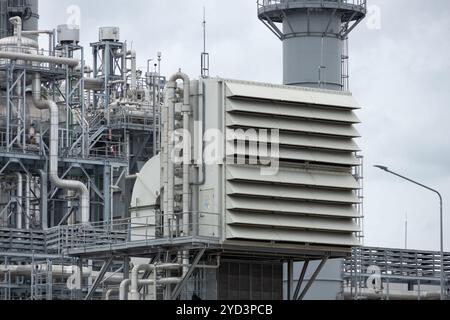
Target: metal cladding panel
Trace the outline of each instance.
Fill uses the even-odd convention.
[[[239,196],[254,196],[256,193],[259,197],[272,199],[303,200],[334,203],[353,204],[359,203],[360,201],[352,191],[344,190],[344,191],[333,189],[330,190],[295,186],[277,185],[275,189],[273,184],[260,184],[241,182],[234,182],[230,181],[227,185],[227,191],[228,195]]]
[[[264,228],[233,226],[229,225],[227,229],[227,238],[231,240],[234,239],[238,239],[264,241],[272,241],[277,242],[313,244],[321,245],[326,244],[332,246],[341,246],[352,247],[360,245],[356,238],[350,233],[317,232],[309,231],[268,228]]]
[[[244,97],[274,101],[279,101],[328,106],[332,106],[344,109],[360,109],[360,106],[351,94],[344,92],[325,90],[294,87],[266,84],[248,82],[232,81],[226,81],[228,97]]]
[[[294,118],[278,117],[259,115],[237,114],[227,113],[226,120],[229,127],[276,129],[283,131],[299,132],[315,134],[347,137],[354,138],[360,137],[360,135],[354,127],[350,125],[338,123],[300,120]]]
[[[325,204],[303,201],[292,201],[272,199],[260,198],[259,199],[255,193],[254,197],[235,197],[229,196],[227,202],[227,209],[235,211],[258,212],[284,213],[297,214],[302,216],[306,215],[313,216],[318,216],[338,218],[357,218],[359,215],[352,205]]]
[[[243,181],[269,183],[284,185],[306,186],[324,188],[331,188],[355,190],[359,188],[359,185],[352,175],[338,172],[329,172],[287,168],[280,168],[278,175],[262,176],[260,168],[249,166],[227,166],[227,180],[232,181]]]
[[[227,101],[227,111],[235,113],[236,112],[255,113],[268,115],[287,116],[291,118],[296,117],[298,118],[340,122],[352,124],[360,123],[360,121],[353,111],[349,110],[345,110],[327,107],[327,108],[311,105],[290,103],[272,102],[257,101],[247,100],[231,99]]]
[[[358,225],[351,219],[336,219],[299,216],[291,216],[283,214],[279,214],[251,213],[243,213],[228,211],[227,220],[229,225],[234,225],[236,226],[243,225],[259,227],[263,226],[268,227],[277,227],[287,229],[296,229],[321,231],[344,232],[342,233],[351,232],[355,232],[359,231]]]

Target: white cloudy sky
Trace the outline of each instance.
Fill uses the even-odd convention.
[[[380,8],[381,28],[375,30],[364,23],[353,32],[350,45],[351,65],[351,89],[363,108],[359,114],[363,123],[359,128],[363,136],[360,143],[364,150],[365,161],[366,245],[396,247],[404,247],[404,224],[406,213],[409,218],[409,249],[439,250],[439,209],[437,196],[372,168],[373,164],[384,164],[401,173],[413,177],[442,191],[446,208],[446,250],[450,250],[450,39],[450,2],[446,0],[434,0],[424,5],[424,0],[368,0],[369,4]],[[211,75],[248,80],[280,83],[282,78],[281,43],[256,19],[256,0],[247,0],[40,0],[41,28],[53,28],[58,24],[66,23],[69,18],[67,10],[71,5],[77,5],[81,10],[82,41],[85,45],[97,40],[99,26],[120,26],[122,39],[138,51],[140,64],[144,68],[147,59],[155,57],[157,51],[163,51],[163,74],[171,74],[180,68],[194,77],[199,74],[199,53],[202,49],[202,7],[206,6],[208,22],[208,50],[211,54]]]

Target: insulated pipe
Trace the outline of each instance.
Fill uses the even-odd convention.
[[[174,159],[172,159],[173,147],[173,140],[171,136],[174,131],[174,114],[175,104],[174,104],[176,84],[173,81],[167,84],[166,106],[167,120],[167,129],[165,129],[167,147],[165,160],[167,164],[166,170],[167,172],[167,188],[164,193],[167,193],[167,205],[165,215],[165,220],[164,224],[168,229],[168,232],[164,235],[169,237],[170,229],[170,221],[174,214],[174,190],[175,168]]]
[[[183,80],[183,108],[182,112],[183,114],[183,236],[188,237],[190,233],[190,174],[189,172],[191,164],[190,129],[189,131],[190,117],[192,112],[190,102],[190,77],[180,71],[171,77],[170,76],[168,87],[175,89],[177,80]],[[183,276],[187,275],[189,260],[189,252],[186,250],[183,254]],[[174,112],[174,105],[172,105],[170,109]],[[173,160],[170,167],[174,168]],[[172,146],[172,141],[168,144]],[[171,200],[169,197],[169,206]],[[172,208],[173,206],[173,200],[172,202]]]
[[[360,295],[364,298],[371,300],[381,300],[389,298],[391,300],[419,300],[419,298],[422,300],[440,300],[440,293],[434,292],[427,292],[405,291],[392,290],[388,293],[386,289],[382,292],[376,292],[372,290],[368,289],[360,289],[361,293]],[[344,297],[347,299],[352,299],[354,298],[350,288],[346,288],[344,292]]]
[[[159,265],[138,265],[133,268],[131,276],[131,300],[139,300],[140,296],[139,289],[138,291],[139,284],[154,284],[154,280],[147,280],[152,282],[148,282],[143,283],[144,280],[139,280],[138,278],[140,270],[141,271],[154,272],[158,269],[166,269],[164,270],[179,269],[181,266],[178,264],[163,264]]]
[[[119,292],[119,299],[122,301],[128,300],[128,295],[129,289],[131,282],[131,280],[130,279],[126,279],[121,282]]]
[[[84,78],[84,81],[85,89],[90,90],[99,91],[103,89],[104,87],[104,80],[97,78]]]
[[[79,61],[75,59],[49,56],[22,53],[12,52],[0,52],[0,59],[6,59],[26,61],[33,62],[37,62],[53,64],[58,64],[67,65],[71,67],[74,67],[78,65]]]
[[[144,271],[151,272],[155,270],[155,266],[153,265],[139,265],[135,267],[134,267],[132,271],[131,280],[131,300],[139,300],[140,296],[139,290],[138,289],[139,285],[139,281],[138,277],[140,271]]]
[[[25,190],[25,229],[28,230],[30,229],[31,214],[30,201],[30,195],[31,197],[30,189],[31,185],[30,184],[30,177],[27,173],[25,176],[26,177]]]
[[[17,38],[18,43],[18,47],[20,48],[22,43],[22,19],[18,16],[14,16],[16,17],[12,17],[9,19],[10,23],[14,25],[14,36],[18,37]]]
[[[131,63],[131,90],[134,91],[137,89],[137,62],[136,51],[131,51],[129,52]]]
[[[65,190],[73,190],[78,192],[80,197],[80,209],[83,224],[88,224],[90,221],[90,197],[88,188],[82,182],[66,180],[61,179],[58,175],[58,158],[59,136],[59,110],[57,105],[54,101],[48,100],[41,100],[41,81],[40,74],[36,73],[32,83],[33,93],[33,101],[36,107],[41,110],[50,109],[50,155],[49,159],[50,165],[49,173],[50,181],[58,188]]]
[[[17,203],[16,220],[16,228],[18,229],[22,229],[23,227],[22,223],[23,205],[22,200],[23,202],[22,196],[23,198],[23,179],[22,174],[16,172],[15,175],[17,179],[16,199]]]
[[[109,301],[110,300],[111,300],[112,293],[113,294],[121,291],[118,290],[120,289],[111,289],[106,292],[105,300]]]
[[[47,202],[48,194],[48,178],[47,173],[43,170],[39,170],[40,178],[40,188],[41,186],[40,193],[40,206],[41,222],[43,230],[48,230],[48,214],[47,210],[48,206]]]

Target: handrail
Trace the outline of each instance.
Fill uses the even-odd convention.
[[[294,2],[302,2],[310,4],[316,4],[314,3],[320,4],[322,5],[326,3],[330,4],[332,3],[336,3],[339,7],[343,5],[346,6],[354,6],[363,9],[367,8],[367,0],[292,0],[291,3]],[[283,4],[289,2],[286,0],[285,1],[279,0],[259,0],[257,1],[258,7],[259,9],[270,6],[275,6]]]

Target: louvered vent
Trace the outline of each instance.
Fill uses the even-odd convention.
[[[353,111],[359,107],[350,94],[283,86],[275,86],[233,81],[226,81],[226,125],[228,129],[279,129],[280,152],[280,167],[277,174],[270,176],[261,175],[261,166],[246,164],[237,165],[234,160],[252,153],[249,140],[264,142],[264,138],[259,136],[251,137],[242,133],[237,133],[227,141],[228,147],[233,147],[227,154],[226,177],[226,236],[228,240],[243,240],[302,244],[324,246],[350,247],[359,244],[356,235],[360,231],[357,222],[359,214],[356,208],[359,200],[356,194],[359,184],[353,175],[354,169],[360,163],[356,155],[359,149],[354,141],[359,135],[354,125],[360,122]],[[245,150],[234,147],[245,143]]]

